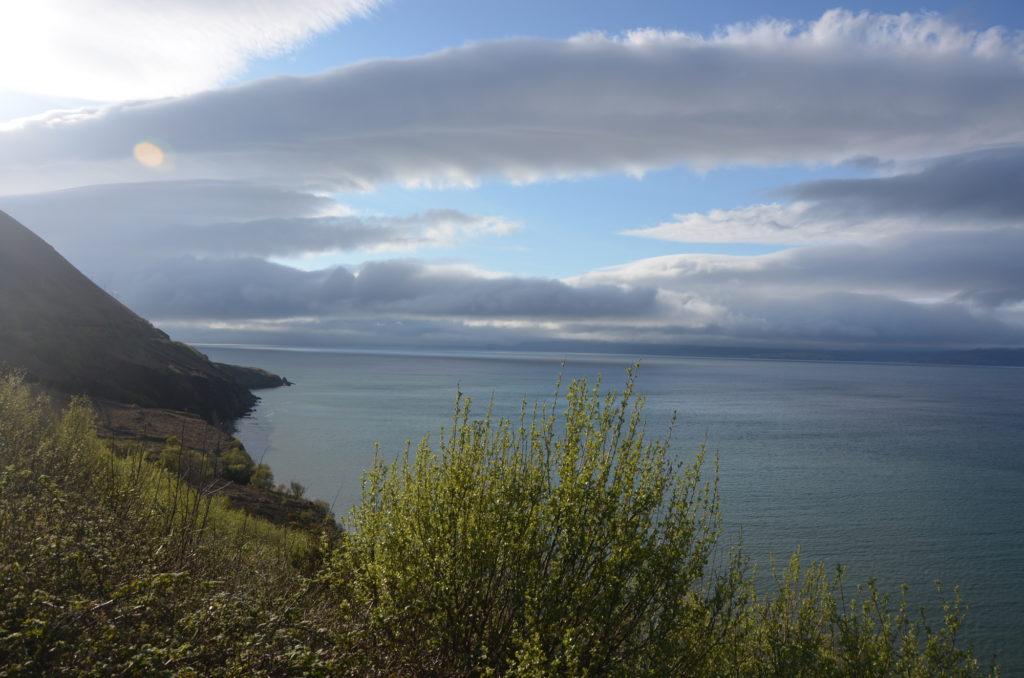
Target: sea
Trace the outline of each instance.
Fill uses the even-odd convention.
[[[523,402],[550,402],[558,380],[600,379],[604,389],[622,389],[630,365],[640,362],[635,390],[644,396],[648,435],[665,436],[673,423],[672,454],[690,460],[703,443],[717,461],[725,544],[742,538],[743,548],[765,583],[773,559],[783,566],[797,548],[805,561],[824,561],[830,569],[842,564],[850,589],[873,578],[882,589],[896,593],[905,582],[912,603],[924,605],[938,622],[938,601],[958,586],[969,613],[964,637],[982,660],[996,655],[1005,676],[1024,676],[1024,368],[509,352],[410,352],[362,350],[318,350],[231,346],[200,346],[213,360],[263,368],[290,379],[294,386],[258,391],[261,401],[251,415],[237,422],[237,434],[255,460],[269,463],[278,482],[303,484],[310,498],[325,500],[342,517],[360,500],[362,475],[378,452],[387,460],[450,424],[457,393],[468,395],[481,417],[490,402],[496,415],[518,416]]]

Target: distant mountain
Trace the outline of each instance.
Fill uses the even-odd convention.
[[[257,400],[244,384],[272,385],[267,375],[246,374],[245,368],[225,368],[214,364],[193,348],[174,341],[94,284],[39,237],[4,213],[0,211],[0,365],[24,369],[30,379],[63,392],[149,407],[192,412],[215,424],[243,415]]]
[[[525,342],[515,345],[514,350],[562,353],[592,353],[623,354],[633,356],[675,356],[682,357],[806,361],[899,363],[1024,367],[1024,348],[983,348],[959,350],[915,348],[862,349],[796,348],[654,344],[560,340]],[[491,350],[510,350],[508,346],[492,345],[484,348]],[[455,351],[460,347],[450,347]]]

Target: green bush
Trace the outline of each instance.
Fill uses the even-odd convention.
[[[419,673],[415,667],[432,667],[449,675],[604,675],[681,675],[704,671],[738,618],[733,609],[743,597],[738,564],[718,575],[707,568],[720,530],[716,483],[702,481],[703,450],[691,464],[678,466],[669,458],[667,441],[647,439],[641,417],[642,400],[633,397],[631,377],[624,393],[603,395],[583,381],[570,384],[561,416],[553,407],[522,411],[521,419],[471,419],[469,398],[459,398],[453,425],[434,452],[428,439],[389,466],[378,460],[364,481],[364,499],[353,513],[347,542],[332,563],[335,582],[344,589],[365,630],[368,651],[396,672]]]
[[[272,490],[275,486],[273,474],[268,465],[263,463],[259,463],[254,468],[249,480],[249,484],[258,489],[267,490]]]
[[[221,473],[224,478],[240,484],[244,485],[249,483],[254,471],[254,466],[247,454],[237,447],[232,447],[220,454]]]
[[[179,439],[173,436],[166,439],[166,444],[159,456],[159,461],[164,468],[194,483],[198,483],[209,478],[213,475],[213,467],[206,455],[195,450],[185,448]]]
[[[372,675],[519,676],[729,676],[739,678],[814,676],[985,676],[969,653],[955,646],[962,614],[954,601],[939,628],[911,620],[904,602],[895,608],[872,587],[866,600],[843,602],[841,582],[828,582],[818,564],[802,576],[798,559],[778,581],[778,591],[760,598],[738,549],[719,548],[720,520],[716,482],[701,479],[706,462],[703,448],[688,465],[673,461],[666,441],[647,438],[631,371],[624,392],[605,394],[581,380],[571,383],[562,403],[528,410],[525,403],[518,421],[492,417],[472,419],[469,399],[459,396],[452,427],[434,447],[428,437],[388,465],[378,458],[364,479],[362,502],[353,511],[343,546],[331,555],[321,577],[340,594],[360,665],[373,668]]]
[[[841,578],[829,578],[819,563],[803,569],[795,557],[769,593],[758,593],[739,553],[718,548],[719,516],[715,482],[702,480],[703,451],[690,464],[674,464],[665,441],[647,439],[631,380],[621,395],[603,395],[579,381],[570,387],[563,403],[523,411],[519,421],[471,418],[469,399],[459,399],[452,428],[434,451],[427,439],[390,466],[378,461],[366,477],[363,499],[344,534],[327,529],[318,547],[308,534],[284,529],[227,508],[226,498],[207,496],[139,451],[114,456],[96,436],[89,404],[77,399],[60,415],[13,376],[0,379],[0,675],[45,675],[652,676],[910,678],[989,676],[957,641],[964,617],[957,598],[948,603],[938,624],[911,610],[904,595],[894,599],[870,584],[847,599]],[[273,484],[269,469],[260,464],[252,479]]]
[[[793,554],[785,571],[773,573],[775,590],[760,599],[755,599],[746,611],[743,628],[738,635],[744,641],[736,675],[796,678],[817,678],[823,676],[858,678],[928,678],[935,677],[964,678],[986,675],[968,649],[957,646],[957,636],[966,618],[958,593],[943,605],[942,624],[932,627],[923,611],[911,608],[907,599],[907,587],[903,587],[897,600],[877,588],[873,581],[858,587],[850,599],[846,599],[842,567],[829,579],[822,563],[815,563],[806,568],[802,566],[798,554]]]

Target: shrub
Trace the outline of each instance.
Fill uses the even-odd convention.
[[[305,487],[300,483],[296,481],[291,481],[285,489],[284,493],[293,498],[300,499],[305,495]]]
[[[270,490],[275,487],[274,478],[272,472],[267,464],[263,463],[259,463],[254,468],[249,480],[249,484],[258,489],[266,490]]]
[[[550,675],[551,671],[570,674],[677,675],[706,667],[735,617],[729,610],[740,599],[738,567],[716,577],[707,567],[720,530],[716,483],[702,481],[703,451],[688,465],[678,466],[669,458],[667,442],[647,439],[641,417],[642,400],[633,397],[631,376],[624,393],[603,395],[583,381],[570,384],[561,421],[554,408],[524,409],[517,424],[507,419],[471,420],[469,398],[459,397],[452,429],[434,452],[428,439],[389,466],[378,459],[364,481],[364,499],[354,512],[346,545],[333,559],[334,584],[344,588],[356,612],[363,613],[367,647],[378,654],[371,661],[399,672],[438,671],[447,675],[494,674]]]
[[[169,471],[177,474],[193,483],[199,483],[213,476],[213,467],[205,454],[185,447],[179,439],[173,436],[166,439],[166,444],[159,456],[160,463]]]
[[[779,578],[776,592],[759,596],[738,548],[725,552],[715,544],[721,531],[716,481],[701,479],[706,462],[703,447],[688,465],[673,461],[667,441],[648,439],[641,416],[643,400],[634,396],[632,369],[623,393],[604,395],[585,381],[572,382],[562,403],[522,410],[517,422],[490,416],[472,419],[469,399],[459,396],[451,431],[443,431],[435,449],[428,437],[388,465],[378,457],[364,479],[362,502],[353,510],[344,544],[330,555],[320,578],[340,595],[358,664],[367,675],[652,676],[791,677],[988,676],[956,641],[963,616],[957,600],[948,605],[938,627],[910,616],[904,597],[898,605],[869,585],[862,599],[845,600],[841,580],[828,580],[820,563],[802,571],[797,557]]]
[[[115,675],[335,675],[339,669],[339,651],[330,634],[341,627],[336,618],[322,615],[324,608],[291,563],[308,561],[313,553],[308,535],[282,529],[227,509],[226,499],[204,496],[162,465],[148,462],[140,449],[121,457],[110,453],[94,433],[94,413],[86,401],[75,399],[59,417],[45,399],[34,397],[17,376],[0,376],[0,592],[0,676]]]
[[[782,572],[773,572],[774,590],[750,605],[739,636],[743,639],[743,650],[734,676],[776,676],[790,678],[816,678],[823,676],[858,678],[886,678],[893,676],[912,678],[967,678],[986,674],[970,651],[957,645],[957,636],[966,618],[957,591],[952,600],[943,603],[943,624],[931,627],[924,611],[911,608],[907,599],[907,586],[902,587],[898,600],[879,590],[873,581],[857,587],[852,597],[847,601],[842,567],[830,579],[822,562],[803,567],[796,552]]]
[[[232,447],[220,454],[220,460],[222,468],[221,474],[224,478],[240,484],[244,485],[249,483],[254,471],[254,466],[247,454],[237,447]]]
[[[347,535],[328,529],[316,548],[306,533],[290,531],[228,509],[226,499],[207,496],[138,451],[114,456],[96,436],[89,404],[77,399],[59,416],[15,377],[0,377],[0,604],[0,675],[304,675],[717,676],[721,677],[970,678],[987,675],[957,642],[964,615],[957,599],[947,604],[938,626],[911,612],[904,595],[895,600],[869,584],[847,601],[840,577],[829,579],[820,563],[803,569],[795,557],[768,594],[757,594],[737,552],[726,558],[715,546],[720,527],[715,482],[702,480],[703,452],[685,466],[672,463],[666,442],[647,440],[630,379],[622,396],[602,395],[582,382],[572,384],[562,407],[524,409],[519,421],[471,418],[469,399],[459,399],[452,428],[434,452],[427,440],[389,466],[378,460],[366,478],[363,503],[355,510]]]

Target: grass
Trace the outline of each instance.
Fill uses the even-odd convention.
[[[76,400],[58,417],[13,376],[0,382],[0,586],[6,595],[0,603],[0,672],[4,675],[224,675],[304,673],[331,670],[334,653],[319,635],[307,572],[315,563],[319,542],[307,533],[282,528],[227,508],[226,500],[206,495],[138,453],[122,457],[112,454],[95,435],[89,404]]]

